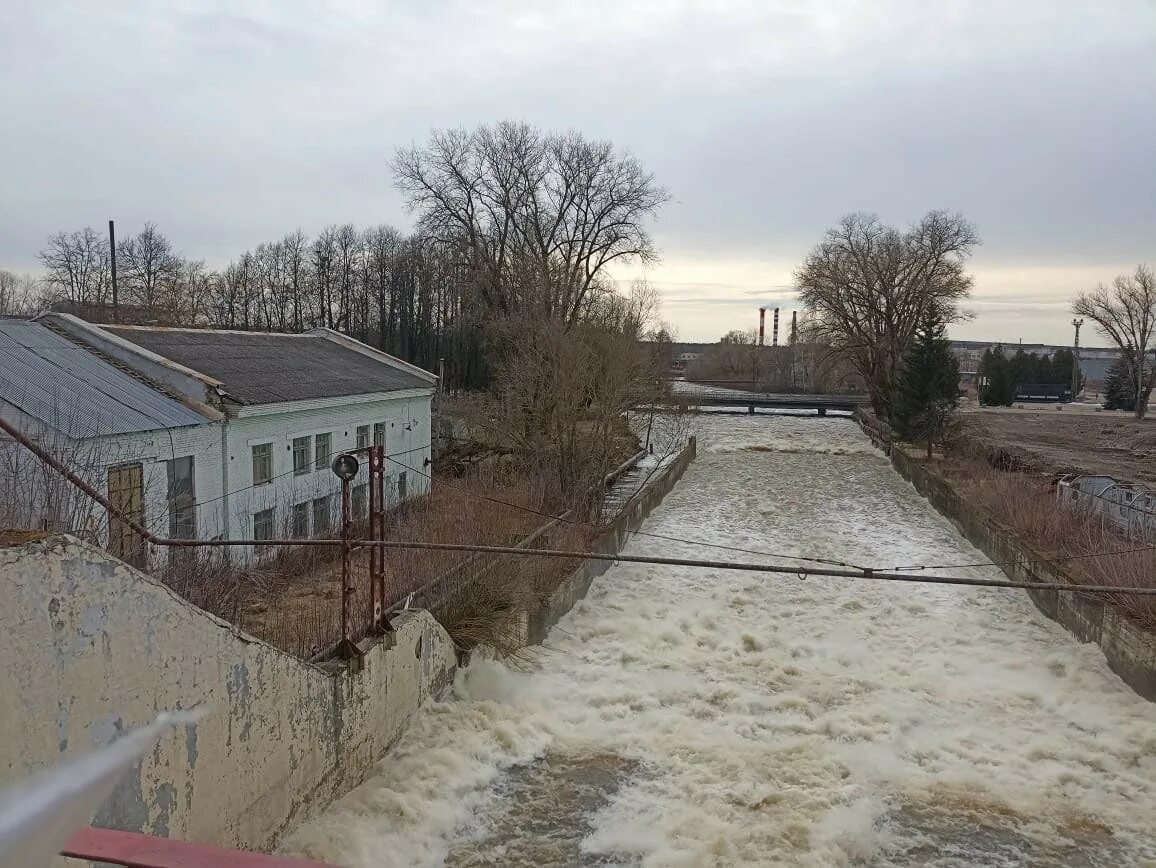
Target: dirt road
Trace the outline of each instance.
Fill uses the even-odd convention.
[[[964,431],[984,444],[1005,449],[1042,470],[1058,473],[1086,473],[1110,475],[1120,480],[1156,486],[1156,420],[1137,420],[1131,416],[1116,412],[1096,412],[1088,407],[1051,405],[1024,409],[1009,408],[977,410],[963,413]]]

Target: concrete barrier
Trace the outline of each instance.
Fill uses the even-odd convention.
[[[271,850],[284,832],[360,782],[402,732],[411,714],[452,680],[457,658],[450,638],[427,612],[407,612],[395,619],[396,645],[368,642],[362,669],[353,674],[344,667],[317,668],[261,642],[186,602],[162,584],[93,547],[69,536],[56,536],[0,551],[5,604],[0,610],[0,657],[9,662],[0,673],[0,696],[4,696],[4,737],[0,752],[0,786],[59,762],[61,757],[108,743],[121,731],[151,721],[159,711],[204,706],[208,713],[201,721],[165,738],[128,773],[94,820],[94,825],[243,849]]]
[[[1156,701],[1156,636],[1137,625],[1111,603],[1087,594],[1068,591],[1030,590],[1026,591],[1039,611],[1066,628],[1082,642],[1094,642],[1100,646],[1110,667],[1136,692],[1150,701]],[[1075,583],[1079,581],[1064,569],[1062,563],[1048,563],[1046,556],[976,512],[959,496],[947,481],[896,446],[888,449],[892,466],[972,543],[1001,568],[1009,578],[1029,582]]]
[[[693,436],[681,452],[630,499],[594,544],[593,549],[597,553],[618,554],[643,521],[673,487],[696,456],[696,440]],[[526,614],[524,622],[527,644],[540,644],[554,625],[580,600],[584,598],[595,578],[604,573],[613,562],[587,560],[560,583],[543,606]]]
[[[0,749],[0,787],[117,737],[120,732],[151,721],[161,711],[205,706],[208,714],[198,723],[167,737],[127,775],[93,821],[96,826],[241,849],[273,850],[283,834],[365,779],[425,700],[438,694],[452,681],[458,659],[450,637],[426,610],[415,610],[395,617],[396,643],[388,649],[380,640],[363,643],[364,665],[354,673],[341,664],[310,665],[237,630],[234,626],[190,604],[166,586],[87,543],[61,534],[0,550],[5,605],[0,611],[0,654],[11,663],[0,674],[0,693],[5,699],[5,739]],[[627,502],[595,545],[595,551],[616,553],[679,479],[697,452],[694,439]],[[537,611],[516,614],[527,642],[538,643],[610,564],[604,561],[584,561]]]

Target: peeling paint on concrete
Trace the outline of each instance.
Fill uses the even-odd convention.
[[[151,800],[151,804],[157,814],[152,823],[152,834],[162,837],[169,837],[169,818],[176,805],[175,789],[172,784],[166,782],[158,786]]]
[[[69,742],[68,733],[69,729],[72,698],[61,694],[58,698],[55,720],[58,738],[58,748],[61,753],[66,752]]]
[[[113,714],[108,714],[90,723],[87,728],[90,742],[93,747],[101,747],[109,744],[124,731],[123,719]]]
[[[190,770],[195,770],[198,755],[197,744],[197,727],[195,723],[185,725],[186,756]]]
[[[0,565],[11,604],[0,609],[0,653],[25,665],[0,669],[0,694],[8,697],[6,730],[19,735],[3,742],[0,786],[114,738],[120,732],[153,720],[158,711],[203,705],[209,712],[198,724],[170,732],[122,780],[94,820],[100,825],[246,849],[271,849],[290,825],[305,819],[362,780],[400,734],[420,702],[451,682],[457,659],[450,638],[427,612],[408,612],[395,619],[396,646],[369,645],[361,672],[312,666],[238,632],[232,626],[188,604],[164,586],[93,547],[69,537],[52,537],[0,552]]]
[[[149,810],[143,795],[141,783],[142,767],[143,761],[138,761],[123,777],[110,796],[93,817],[93,825],[106,828],[126,829],[136,831],[147,831],[149,824]]]
[[[105,633],[106,619],[104,609],[100,603],[95,603],[86,607],[79,618],[79,634],[84,637],[97,637]]]

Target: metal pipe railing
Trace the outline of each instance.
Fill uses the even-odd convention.
[[[871,569],[800,568],[792,566],[717,560],[599,553],[595,552],[551,549],[528,549],[523,547],[393,540],[294,539],[236,540],[182,540],[157,537],[135,522],[129,522],[131,526],[156,545],[183,547],[279,545],[294,546],[342,546],[348,543],[369,547],[504,554],[538,557],[599,560],[603,561],[732,570],[798,576],[801,580],[811,576],[914,583],[1079,592],[1086,594],[1109,594],[1143,596],[1156,596],[1156,587],[1096,586],[1076,583],[1038,582],[888,572]],[[122,517],[100,494],[1,418],[0,427],[49,463],[114,514]]]

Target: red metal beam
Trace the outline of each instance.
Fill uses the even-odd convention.
[[[334,868],[326,863],[234,850],[115,830],[87,827],[74,834],[60,854],[72,858],[93,860],[131,868],[228,868]]]

